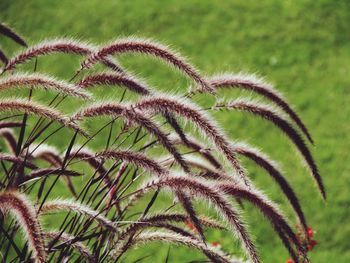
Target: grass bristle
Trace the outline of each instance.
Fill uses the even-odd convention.
[[[33,252],[33,260],[38,263],[44,263],[46,258],[46,254],[44,246],[44,242],[41,228],[40,224],[37,218],[37,214],[34,207],[24,194],[13,191],[9,191],[0,193],[0,210],[3,212],[10,212],[14,214],[24,232],[30,248]]]
[[[80,213],[86,216],[92,220],[96,221],[103,226],[104,226],[111,230],[116,231],[117,231],[116,225],[98,211],[93,210],[93,209],[74,200],[63,200],[57,199],[59,200],[48,201],[42,206],[39,212],[41,214],[51,213],[57,211],[70,211]]]
[[[0,100],[0,112],[22,112],[37,115],[48,119],[54,121],[61,123],[63,125],[73,129],[85,135],[85,132],[80,129],[79,126],[70,121],[67,117],[57,110],[55,110],[50,107],[45,106],[35,102],[22,99],[7,99],[5,100]]]
[[[0,102],[0,135],[2,150],[0,154],[0,232],[1,256],[4,261],[65,262],[130,262],[129,254],[135,246],[155,242],[183,245],[202,252],[211,262],[261,263],[257,248],[260,238],[252,238],[240,212],[245,200],[263,214],[272,226],[272,233],[279,237],[294,263],[309,262],[307,253],[311,240],[308,225],[295,191],[275,161],[254,147],[231,140],[219,126],[217,115],[209,116],[212,110],[229,109],[248,112],[269,121],[289,138],[303,157],[324,199],[326,194],[316,163],[307,145],[306,138],[313,143],[310,133],[299,116],[282,95],[269,84],[253,75],[239,74],[222,74],[208,78],[203,75],[183,57],[168,47],[152,40],[132,37],[120,39],[101,46],[67,38],[46,40],[28,48],[22,38],[10,28],[0,23],[0,32],[27,48],[9,59],[0,48],[0,60],[4,65],[0,74],[0,89],[4,95]],[[176,85],[161,95],[154,87],[122,67],[113,57],[125,54],[144,55],[161,60],[190,80],[197,89],[180,96],[171,95],[169,90],[182,83],[169,81]],[[247,158],[257,166],[265,170],[288,200],[300,224],[295,232],[277,205],[256,188],[246,169],[240,161],[240,157]],[[83,57],[79,69],[61,66],[68,78],[63,80],[39,72],[54,72],[49,59],[42,63],[42,57],[50,54]],[[219,89],[239,89],[255,93],[275,107],[247,100],[226,98],[217,104],[213,95]],[[221,251],[218,241],[210,238],[220,236],[220,231],[237,239],[242,248],[236,255],[245,255],[243,259],[236,259]],[[95,102],[97,86],[108,86],[103,91],[108,99]],[[34,66],[26,72],[18,72],[16,68],[32,60]],[[232,123],[230,130],[242,132],[244,122]],[[218,219],[207,218],[212,208],[218,212]],[[17,92],[26,99],[11,98],[7,95]],[[18,239],[18,227],[24,230],[25,238]],[[7,212],[14,214],[14,220],[8,220]],[[174,261],[170,256],[169,249],[165,262]],[[249,217],[252,209],[247,209],[244,217]],[[207,235],[206,228],[216,231]],[[58,58],[54,63],[66,63]],[[274,139],[266,143],[275,144]],[[171,197],[164,197],[164,191]]]
[[[102,73],[91,75],[89,75],[80,81],[77,85],[80,87],[85,89],[93,87],[97,85],[109,85],[125,87],[129,90],[139,94],[146,95],[150,94],[150,91],[146,84],[144,84],[139,80],[129,75],[106,72]]]
[[[218,249],[214,248],[209,245],[205,245],[197,240],[192,238],[177,234],[164,232],[150,232],[148,233],[143,233],[139,235],[133,241],[130,246],[146,244],[150,242],[155,242],[170,243],[179,244],[201,251],[213,262],[218,263],[242,263],[244,262],[237,259],[230,258]]]
[[[295,193],[283,175],[282,172],[277,164],[262,152],[244,143],[236,143],[235,148],[236,152],[241,155],[246,157],[254,162],[259,166],[266,170],[269,174],[276,182],[279,186],[289,201],[291,205],[294,209],[297,215],[300,222],[303,226],[305,231],[307,231],[307,226],[306,219],[303,212],[299,201]]]
[[[249,235],[245,226],[242,221],[238,212],[221,193],[214,188],[207,184],[197,179],[181,177],[177,176],[170,176],[166,178],[158,180],[154,180],[147,184],[139,190],[138,195],[143,194],[148,191],[157,188],[168,188],[173,191],[177,191],[179,190],[188,192],[193,195],[208,200],[213,204],[220,214],[230,226],[233,233],[236,237],[238,237],[246,253],[254,263],[260,262],[259,256],[253,243]]]
[[[261,193],[255,190],[250,189],[248,190],[244,187],[228,183],[219,183],[219,189],[225,193],[233,196],[240,199],[244,199],[249,201],[255,206],[267,217],[278,234],[282,234],[285,233],[299,249],[299,251],[303,251],[302,250],[295,234],[275,204],[274,204],[266,197]],[[289,251],[293,251],[291,244],[286,244]],[[291,253],[292,258],[297,258],[297,253]],[[282,241],[285,236],[281,236]]]
[[[59,38],[61,39],[57,39],[45,40],[38,44],[34,46],[30,47],[26,50],[18,54],[8,61],[4,69],[5,70],[10,70],[14,69],[17,65],[25,63],[27,61],[40,56],[47,55],[55,53],[60,53],[73,54],[85,56],[93,52],[96,48],[96,47],[88,43],[83,42],[72,39]],[[107,58],[102,61],[107,67],[109,67],[114,70],[118,71],[122,71],[116,63],[110,59]]]
[[[203,89],[207,91],[212,92],[213,90],[209,83],[207,83],[205,79],[201,77],[197,70],[178,54],[167,47],[159,43],[152,41],[148,39],[130,38],[117,40],[101,48],[97,51],[93,53],[81,64],[82,68],[88,68],[97,62],[102,60],[107,57],[111,55],[133,52],[138,53],[154,56],[163,60],[167,63],[173,66],[178,69],[182,72],[187,75],[200,85]]]
[[[10,152],[14,154],[16,153],[17,145],[17,140],[15,135],[12,129],[6,128],[1,128],[0,131],[0,137],[2,137],[4,139],[7,146]]]
[[[165,96],[153,96],[141,100],[137,103],[136,103],[135,107],[142,111],[148,111],[152,112],[159,113],[171,112],[191,121],[208,137],[214,142],[216,146],[224,155],[227,159],[232,165],[239,177],[248,185],[250,184],[249,180],[247,177],[243,168],[236,157],[236,154],[233,149],[231,144],[226,137],[221,131],[218,127],[214,121],[207,116],[195,105],[186,100],[180,98]]]
[[[315,161],[309,149],[305,143],[303,139],[295,128],[277,111],[273,108],[268,105],[263,104],[253,101],[240,99],[233,101],[229,102],[225,105],[217,105],[215,108],[221,109],[219,108],[233,109],[246,112],[251,113],[258,116],[262,118],[270,121],[277,127],[282,130],[295,145],[307,164],[322,196],[325,200],[326,196],[325,189]]]
[[[140,167],[144,170],[148,171],[155,175],[162,176],[168,174],[167,170],[154,160],[141,153],[134,152],[130,151],[125,151],[119,150],[121,151],[106,151],[98,153],[97,154],[96,156],[100,158],[108,159],[112,159],[116,161],[121,161],[132,164],[138,167]]]
[[[62,94],[70,96],[78,97],[82,99],[91,99],[91,95],[86,91],[85,91],[78,86],[59,80],[49,76],[37,73],[30,73],[32,74],[24,73],[19,73],[0,79],[0,90],[4,90],[12,88],[25,87],[29,89],[37,88],[50,89]]]
[[[273,88],[273,86],[261,78],[251,74],[242,74],[244,73],[237,74],[233,74],[228,73],[224,74],[220,74],[210,78],[210,82],[214,89],[229,88],[240,88],[255,92],[264,97],[268,99],[282,109],[299,127],[311,143],[314,143],[310,133],[301,119],[298,115],[286,101],[282,94],[280,92]]]
[[[66,233],[62,233],[61,231],[48,231],[43,233],[43,236],[47,239],[55,240],[57,239],[63,243],[70,246],[80,253],[87,261],[87,262],[91,263],[95,263],[96,261],[90,250],[86,247],[83,243],[75,241],[77,238]]]
[[[27,44],[25,40],[9,26],[8,25],[4,23],[0,23],[0,34],[1,34],[11,39],[17,43],[22,46],[27,47]]]

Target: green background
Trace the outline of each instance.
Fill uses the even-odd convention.
[[[310,254],[311,262],[350,262],[350,201],[349,197],[350,165],[348,155],[350,144],[350,73],[350,1],[339,1],[277,1],[272,0],[260,1],[211,1],[207,0],[195,1],[147,1],[143,0],[123,1],[103,1],[99,0],[79,1],[24,0],[20,1],[0,0],[0,19],[15,27],[32,45],[46,38],[59,37],[71,37],[96,43],[102,43],[123,36],[133,35],[153,38],[176,48],[204,73],[208,75],[221,72],[241,72],[258,73],[274,84],[294,106],[311,131],[316,143],[312,150],[324,180],[329,199],[323,203],[307,171],[300,163],[300,159],[295,153],[294,147],[269,123],[241,113],[213,113],[232,139],[243,140],[259,147],[281,163],[286,175],[300,198],[310,225],[317,231],[316,238],[319,243]],[[126,56],[120,61],[161,91],[179,94],[183,93],[188,85],[188,81],[154,60],[132,56]],[[256,211],[248,207],[244,213],[254,234],[264,262],[284,262],[288,255],[269,225]],[[66,79],[72,75],[72,70],[67,71],[67,65],[79,66],[77,60],[55,57],[47,60],[40,58],[38,71],[51,73]],[[274,200],[290,210],[272,182],[262,171],[253,167],[247,162],[251,176],[258,186]],[[159,244],[130,253],[130,259],[150,251],[155,253],[144,262],[161,262],[165,259],[168,246]],[[184,262],[193,259],[192,253],[185,249],[178,249],[171,249],[170,262]],[[212,234],[212,241],[219,241],[225,249],[232,251],[232,240],[224,234]],[[1,45],[12,52],[17,48],[1,36]],[[222,94],[228,97],[251,95],[243,92]],[[109,96],[100,89],[98,95],[102,98]],[[201,102],[206,102],[202,95]],[[291,213],[287,212],[292,221]]]

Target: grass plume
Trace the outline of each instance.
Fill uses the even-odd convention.
[[[0,101],[0,113],[5,111],[10,112],[18,112],[16,111],[37,115],[49,119],[49,120],[58,122],[65,126],[66,126],[80,132],[80,133],[85,134],[79,127],[79,126],[68,120],[70,119],[68,118],[58,111],[46,106],[39,104],[39,103],[22,99],[4,99]]]
[[[307,226],[306,219],[303,212],[299,201],[295,193],[283,175],[277,164],[262,152],[244,143],[236,143],[235,148],[236,152],[241,155],[246,157],[254,162],[268,172],[270,176],[274,179],[281,189],[287,198],[297,215],[306,232]]]
[[[7,56],[1,48],[0,46],[0,60],[5,66],[8,62],[9,61]]]
[[[35,73],[30,74],[26,73],[17,73],[17,74],[9,76],[5,78],[0,79],[0,90],[4,90],[13,88],[24,87],[32,89],[32,88],[36,88],[40,87],[45,89],[54,90],[60,93],[65,95],[77,97],[83,99],[91,99],[91,95],[86,91],[82,90],[79,86],[76,86],[60,80],[56,80],[56,79],[43,74]]]
[[[82,42],[72,39],[59,38],[59,39],[45,40],[38,44],[34,46],[30,47],[26,50],[19,53],[11,59],[9,60],[4,69],[4,71],[10,70],[14,69],[17,65],[25,63],[27,61],[37,57],[51,54],[56,53],[76,54],[77,55],[85,56],[93,52],[96,48],[92,45],[88,43]],[[119,72],[123,72],[122,71],[119,66],[113,61],[108,58],[101,61],[108,67]]]
[[[90,68],[94,64],[99,61],[111,55],[127,53],[131,52],[145,54],[159,58],[163,60],[167,63],[173,66],[182,72],[187,75],[192,79],[205,90],[211,92],[213,91],[212,87],[206,81],[203,77],[201,77],[197,70],[191,65],[183,58],[167,47],[161,44],[147,39],[131,38],[124,38],[126,39],[121,39],[106,45],[90,55],[81,65],[82,68]]]
[[[46,40],[23,50],[10,59],[0,52],[0,59],[5,64],[0,75],[0,92],[22,87],[27,93],[27,99],[7,98],[0,99],[0,136],[6,145],[0,154],[0,228],[1,255],[4,261],[23,261],[50,262],[57,261],[118,262],[129,261],[129,251],[135,246],[152,242],[180,244],[202,252],[212,262],[248,262],[227,255],[216,247],[211,246],[205,231],[209,226],[214,231],[224,231],[238,239],[249,262],[260,263],[260,258],[256,246],[240,213],[237,203],[244,209],[242,201],[247,201],[257,208],[267,219],[295,262],[308,262],[306,251],[310,244],[309,229],[299,201],[293,189],[276,163],[263,153],[248,145],[231,141],[208,112],[213,109],[232,109],[250,112],[271,122],[288,136],[297,148],[306,162],[324,197],[325,190],[315,162],[303,135],[313,142],[309,132],[300,118],[280,93],[269,84],[251,75],[227,74],[206,78],[184,58],[166,46],[150,40],[131,37],[117,40],[99,48],[86,42],[66,38]],[[194,92],[178,97],[168,93],[160,94],[149,84],[126,71],[111,57],[124,54],[138,54],[160,59],[190,79],[204,96],[223,88],[244,89],[268,99],[281,113],[266,105],[244,100],[228,100],[230,103],[203,106]],[[268,173],[286,197],[300,222],[295,233],[277,205],[255,187],[238,157],[246,157]],[[38,63],[39,58],[51,54],[77,55],[83,57],[80,70],[72,69],[69,81],[42,74],[39,70],[48,71],[47,63]],[[113,100],[94,103],[95,87],[101,85],[116,88]],[[56,96],[48,101],[40,92],[40,102],[35,101],[38,96],[36,89],[54,91]],[[32,71],[20,73],[16,67],[35,59]],[[208,203],[216,210],[221,218],[216,220],[202,216],[210,210]],[[105,123],[92,123],[86,119],[99,116]],[[70,102],[70,96],[84,99],[82,109],[80,103]],[[24,230],[27,238],[17,239],[18,227]],[[19,223],[7,220],[7,211],[12,212]],[[14,40],[19,35],[13,31],[5,33]],[[173,198],[164,198],[162,191],[167,191]],[[83,126],[87,128],[95,132],[88,136]],[[93,67],[97,63],[108,70]],[[42,232],[39,220],[45,220]],[[203,135],[197,140],[197,130]],[[49,241],[45,247],[44,238]],[[61,178],[65,184],[58,183]],[[169,261],[169,252],[165,261]],[[56,122],[59,127],[52,127]],[[235,129],[242,129],[241,124]]]
[[[239,214],[223,195],[210,186],[197,179],[191,178],[191,179],[180,176],[168,176],[170,177],[158,180],[154,180],[147,184],[138,191],[138,195],[143,194],[148,191],[157,188],[164,188],[164,187],[172,189],[173,192],[178,190],[190,192],[194,196],[200,197],[210,201],[216,208],[220,213],[220,214],[230,226],[234,234],[238,237],[241,242],[245,252],[249,255],[250,259],[255,263],[260,262],[259,256],[253,243],[247,231],[245,226],[242,221]]]
[[[244,263],[237,259],[233,259],[229,257],[223,253],[219,250],[214,248],[209,245],[206,246],[202,243],[197,240],[190,237],[186,237],[182,235],[164,232],[152,232],[146,233],[141,234],[133,240],[131,246],[145,244],[150,242],[154,242],[156,241],[164,243],[171,243],[180,244],[203,252],[212,262],[219,263]]]
[[[96,261],[90,250],[86,247],[83,243],[75,241],[73,241],[77,238],[66,233],[62,233],[61,231],[47,231],[43,233],[43,235],[46,239],[50,239],[53,241],[57,239],[63,243],[70,246],[77,251],[78,251],[81,256],[90,263],[96,263]]]
[[[12,129],[7,128],[3,128],[1,129],[0,130],[0,137],[2,137],[5,141],[6,144],[8,148],[11,153],[16,154],[17,145],[17,141],[14,133],[12,130]]]
[[[27,44],[25,40],[9,26],[8,25],[4,23],[0,23],[0,34],[1,34],[11,39],[17,43],[22,46],[27,47]]]
[[[128,121],[136,124],[147,130],[151,134],[155,136],[164,147],[166,149],[174,156],[174,158],[185,171],[188,171],[188,168],[186,164],[182,159],[182,157],[174,146],[169,139],[151,119],[146,117],[146,115],[139,111],[137,111],[132,107],[126,105],[115,103],[101,103],[86,108],[79,111],[72,116],[71,121],[80,120],[84,118],[89,117],[108,115],[116,117],[122,116],[121,117]]]
[[[97,222],[101,225],[106,227],[111,230],[116,231],[116,225],[107,218],[100,213],[101,212],[96,211],[85,205],[81,204],[74,200],[63,200],[58,199],[58,200],[49,201],[44,204],[41,208],[39,212],[40,214],[44,214],[51,213],[57,211],[70,211],[80,213]]]
[[[35,262],[40,263],[44,263],[46,258],[46,254],[44,244],[41,227],[39,222],[37,216],[34,206],[30,202],[25,195],[19,193],[14,191],[8,191],[0,193],[0,210],[3,212],[10,212],[14,214],[16,218],[19,222],[24,232],[30,248],[33,252],[33,258]]]
[[[211,77],[209,81],[214,89],[235,88],[240,88],[255,92],[264,97],[268,99],[282,109],[299,127],[311,143],[314,143],[310,133],[301,119],[298,115],[286,101],[283,96],[280,92],[273,88],[273,86],[262,79],[250,74],[235,74],[225,73],[227,74],[222,74]]]
[[[200,130],[213,141],[218,149],[222,152],[229,162],[230,162],[240,178],[248,185],[250,184],[249,180],[246,175],[244,170],[237,159],[236,154],[233,149],[231,144],[226,137],[220,130],[215,123],[215,122],[203,113],[201,111],[198,107],[191,103],[185,100],[178,98],[171,98],[164,96],[155,96],[153,97],[149,97],[141,100],[135,104],[135,107],[142,111],[148,111],[158,113],[172,112],[180,116],[192,121]]]
[[[146,95],[150,94],[150,91],[146,84],[144,84],[140,81],[129,75],[123,74],[119,74],[112,72],[103,72],[105,73],[100,73],[92,75],[88,75],[88,76],[79,81],[78,86],[85,89],[93,87],[97,85],[109,85],[125,87],[131,91],[142,95]]]
[[[128,163],[133,164],[138,167],[140,167],[144,170],[148,171],[155,175],[160,176],[166,175],[168,172],[159,163],[152,159],[141,153],[124,150],[116,151],[112,151],[108,150],[103,152],[97,153],[96,157],[107,159],[112,159],[116,161],[122,161]]]
[[[238,99],[230,102],[226,105],[218,105],[213,108],[222,108],[233,109],[248,112],[259,116],[264,119],[271,121],[274,125],[283,131],[295,145],[309,167],[312,175],[318,187],[321,194],[324,199],[326,198],[326,194],[324,186],[316,164],[312,155],[309,149],[300,135],[290,123],[281,115],[276,111],[267,105],[261,104],[253,101]]]

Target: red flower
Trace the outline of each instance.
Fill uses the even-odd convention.
[[[211,243],[213,247],[219,247],[220,245],[220,243],[219,242],[215,242],[215,241]]]
[[[195,232],[197,231],[196,227],[194,226],[192,222],[188,221],[187,220],[186,225],[190,230],[191,230]]]
[[[294,263],[292,259],[289,259],[285,262],[288,263]]]
[[[308,250],[310,251],[317,245],[317,241],[315,240],[310,240],[310,243],[308,245]]]
[[[310,227],[308,227],[307,232],[309,238],[312,238],[314,234],[314,232],[312,228]]]

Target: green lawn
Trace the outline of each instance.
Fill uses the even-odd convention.
[[[345,0],[295,1],[279,1],[275,0],[257,1],[246,0],[234,1],[218,1],[201,0],[181,1],[177,0],[155,1],[135,0],[131,1],[93,0],[86,1],[12,0],[1,0],[0,5],[0,18],[14,27],[25,36],[29,43],[35,43],[45,38],[64,36],[101,43],[123,36],[134,35],[153,38],[175,47],[205,74],[229,71],[257,73],[264,76],[278,88],[294,106],[310,129],[317,145],[312,149],[327,188],[328,198],[326,203],[322,202],[310,177],[295,153],[294,148],[272,125],[253,117],[240,113],[214,113],[232,139],[243,140],[260,147],[281,163],[288,178],[300,198],[310,225],[317,230],[316,238],[320,244],[310,254],[311,262],[332,262],[343,263],[350,262],[350,202],[349,195],[350,175],[350,163],[347,153],[350,147],[350,36],[349,32],[350,18],[350,2]],[[122,57],[122,62],[160,90],[180,94],[187,88],[189,82],[152,59],[129,57]],[[289,257],[269,225],[258,213],[248,207],[245,213],[254,234],[264,262],[283,262]],[[66,70],[68,64],[78,66],[78,62],[56,57],[40,60],[38,69],[65,78],[71,77]],[[257,185],[266,191],[269,196],[286,208],[286,202],[272,182],[261,170],[252,167],[249,172]],[[177,251],[175,247],[171,251],[171,262],[186,262],[194,257],[183,248]],[[168,247],[156,245],[149,248],[157,254],[147,262],[164,262]],[[221,242],[224,248],[232,251],[232,239],[212,234],[212,238]],[[1,45],[9,51],[10,42],[0,37]],[[251,94],[242,93],[225,93],[232,96]],[[101,88],[99,96],[103,98],[107,96]],[[130,257],[146,252],[144,248]],[[206,103],[202,95],[200,102]]]

